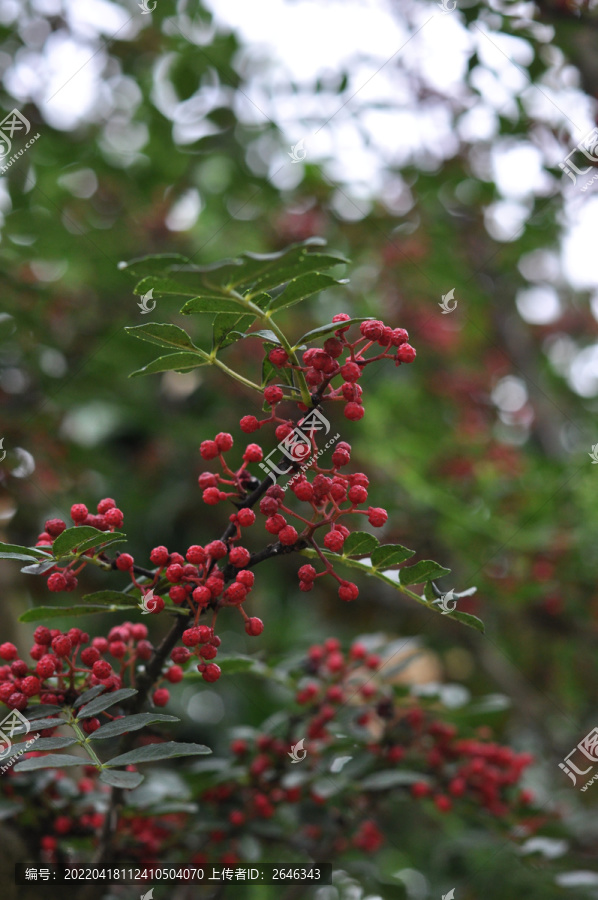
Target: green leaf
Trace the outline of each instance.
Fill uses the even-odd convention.
[[[186,302],[180,311],[183,315],[210,313],[230,313],[239,312],[247,309],[246,304],[240,299],[217,296],[197,296]]]
[[[271,302],[269,308],[269,312],[273,312],[290,306],[310,296],[335,284],[344,284],[348,281],[339,281],[328,275],[322,274],[318,272],[314,272],[309,274],[300,276],[292,279],[282,293]]]
[[[172,272],[172,277],[167,275],[163,276],[158,276],[152,275],[144,277],[134,288],[134,294],[138,296],[143,296],[151,290],[153,297],[157,298],[178,297],[194,297],[198,292],[196,279],[190,284],[187,276],[176,277],[180,269]]]
[[[364,321],[372,319],[372,317],[359,317],[352,318],[344,322],[332,323],[321,326],[306,333],[300,337],[293,348],[296,349],[303,343],[309,343],[321,337],[332,333],[339,329]]]
[[[14,771],[18,772],[49,768],[61,768],[71,766],[83,766],[89,763],[89,757],[80,757],[64,754],[49,754],[45,756],[30,758],[19,763],[14,767]]]
[[[99,776],[99,780],[115,788],[128,789],[133,789],[139,786],[144,780],[144,776],[140,773],[123,770],[108,770],[104,769]]]
[[[12,558],[25,560],[46,559],[49,554],[37,548],[29,548],[18,545],[9,544],[0,542],[0,558]]]
[[[31,750],[42,751],[60,749],[70,746],[77,743],[77,739],[72,737],[57,737],[38,738],[31,747]]]
[[[84,595],[82,599],[86,601],[93,601],[93,604],[111,606],[115,603],[123,603],[130,608],[133,607],[138,607],[138,601],[129,594],[120,591],[108,590],[102,590],[90,594]]]
[[[449,615],[448,617],[456,620],[475,629],[481,633],[485,633],[485,627],[484,622],[474,615],[456,610]]]
[[[254,658],[240,654],[230,654],[230,655],[218,657],[218,664],[225,675],[236,674],[246,672],[262,673],[266,671],[264,664]]]
[[[103,725],[90,735],[89,740],[108,739],[122,734],[141,729],[147,725],[162,722],[176,722],[181,721],[177,717],[151,713],[141,713],[114,720]]]
[[[164,274],[170,271],[176,271],[177,266],[189,265],[189,259],[179,254],[156,254],[142,257],[136,258],[128,262],[120,262],[118,265],[119,270],[123,270],[132,275],[139,277],[153,275],[155,276]]]
[[[166,371],[184,371],[209,364],[209,359],[201,356],[196,353],[186,352],[178,352],[157,358],[142,368],[131,373],[129,377],[133,377],[158,373]]]
[[[53,552],[55,559],[66,555],[79,545],[94,539],[100,544],[104,542],[112,536],[110,532],[104,532],[91,526],[85,525],[69,527],[59,535],[53,542]]]
[[[196,350],[198,349],[193,342],[187,332],[183,329],[173,324],[164,324],[151,322],[136,326],[125,327],[125,331],[140,339],[168,349],[191,350]]]
[[[33,726],[35,730],[44,730],[57,727],[65,724],[65,719],[58,717],[59,718],[52,717],[50,718],[41,718],[36,720],[32,722],[32,726]],[[22,733],[19,729],[18,733]]]
[[[114,705],[137,694],[137,690],[133,688],[123,688],[113,692],[99,696],[83,706],[78,711],[78,719],[92,717]]]
[[[109,760],[105,765],[111,767],[119,765],[128,765],[186,756],[207,754],[212,752],[210,748],[200,744],[190,743],[164,742],[165,743],[152,744],[140,747]]]
[[[451,570],[443,567],[431,560],[423,560],[412,566],[400,570],[400,585],[418,584],[431,579],[441,577],[450,573]]]
[[[34,721],[39,718],[46,717],[49,713],[62,712],[62,707],[54,705],[42,704],[37,704],[26,709],[24,713],[25,717],[31,721]]]
[[[86,691],[79,697],[77,699],[73,705],[73,709],[76,709],[89,702],[103,692],[106,686],[102,684],[93,687]]]
[[[424,590],[424,595],[425,599],[431,602],[439,598],[440,591],[439,594],[437,594],[431,581],[427,581],[425,585]]]
[[[365,555],[370,555],[379,545],[377,538],[372,534],[365,532],[352,532],[346,539],[343,545],[342,552],[342,556]]]
[[[37,561],[33,564],[25,566],[19,570],[23,573],[38,575],[42,574],[47,571],[55,565],[55,560],[51,558],[41,561]]]
[[[397,544],[398,545],[386,545],[378,547],[372,554],[372,565],[377,568],[385,569],[403,562],[413,556],[416,552]]]
[[[256,317],[252,314],[248,315],[239,315],[236,313],[222,313],[215,316],[213,323],[212,349],[217,350],[229,345],[242,338],[244,333],[254,322]]]
[[[105,549],[115,543],[121,543],[127,539],[125,534],[120,532],[99,532],[103,536],[102,538],[92,537],[80,544],[77,549],[77,553],[80,554],[97,547],[101,547]]]
[[[96,614],[126,610],[130,612],[131,605],[114,604],[110,605],[94,605],[90,604],[86,606],[64,607],[36,607],[28,610],[19,617],[19,622],[42,622],[46,619],[51,618],[65,618],[69,617]]]
[[[278,338],[274,332],[268,329],[264,329],[262,330],[257,330],[253,332],[249,332],[243,336],[247,338],[252,337],[259,337],[275,345],[276,346],[280,346],[280,342]]]
[[[384,790],[398,786],[409,785],[421,781],[426,781],[425,776],[418,772],[398,769],[392,769],[375,772],[367,776],[359,783],[359,787],[364,791],[373,790]]]

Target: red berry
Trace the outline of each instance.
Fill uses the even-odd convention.
[[[349,361],[340,367],[340,373],[344,381],[352,383],[356,382],[362,376],[362,368],[353,362]]]
[[[229,822],[234,826],[241,826],[245,823],[246,819],[245,815],[242,811],[238,810],[232,810],[229,815]]]
[[[91,734],[95,732],[99,728],[101,723],[99,719],[94,717],[84,720],[82,724],[83,729],[87,734]]]
[[[192,595],[194,600],[198,605],[203,606],[207,605],[210,601],[212,597],[211,591],[205,586],[199,586],[194,590]]]
[[[227,549],[226,544],[219,540],[215,540],[206,545],[205,550],[206,554],[216,560],[223,558],[228,553]]]
[[[239,510],[237,516],[237,520],[240,526],[244,527],[248,527],[254,524],[256,517],[254,511],[247,508]]]
[[[36,674],[44,680],[53,676],[56,668],[57,661],[53,656],[45,655],[37,662],[36,669]]]
[[[116,566],[119,571],[126,571],[132,568],[134,564],[134,559],[131,555],[126,553],[122,553],[117,557],[116,562]]]
[[[37,644],[48,645],[51,643],[52,638],[50,630],[44,626],[38,626],[34,632],[34,639]]]
[[[98,660],[93,664],[92,669],[93,675],[97,678],[101,680],[107,679],[111,676],[112,672],[112,668],[110,664],[105,660]]]
[[[434,798],[434,802],[439,811],[443,812],[447,812],[451,810],[453,804],[450,798],[445,795],[438,795]]]
[[[245,625],[245,630],[248,635],[253,636],[257,636],[263,632],[264,626],[263,621],[259,618],[255,617],[251,617],[246,620]]]
[[[16,691],[10,695],[6,702],[8,707],[12,709],[16,709],[22,711],[26,708],[28,703],[28,699],[26,695],[20,692]]]
[[[72,643],[70,638],[66,635],[59,635],[53,639],[51,645],[54,652],[58,657],[66,657],[72,652]]]
[[[232,565],[238,568],[242,568],[247,565],[251,557],[250,551],[243,547],[233,547],[229,553],[229,560]]]
[[[122,659],[126,655],[127,649],[126,644],[122,641],[114,641],[109,644],[109,650],[110,654],[117,658]]]
[[[344,538],[340,531],[332,530],[325,535],[324,540],[324,546],[333,552],[338,553],[343,549]]]
[[[201,657],[205,659],[212,659],[216,657],[218,652],[217,647],[212,644],[207,644],[201,647],[199,652]]]
[[[87,666],[91,666],[100,659],[100,654],[96,647],[92,646],[84,649],[81,654],[81,660],[83,664]]]
[[[271,385],[266,388],[264,392],[264,399],[268,404],[273,405],[281,401],[283,397],[283,390],[277,386]]]
[[[292,489],[298,500],[309,502],[314,498],[314,491],[312,485],[307,481],[300,481]]]
[[[308,564],[300,567],[298,571],[298,575],[300,580],[306,582],[312,582],[315,580],[317,573],[314,567]]]
[[[365,337],[371,341],[376,341],[381,338],[384,332],[384,323],[378,320],[371,320],[360,323],[359,329],[363,337]]]
[[[223,600],[235,604],[241,604],[245,599],[247,594],[247,590],[243,584],[236,581],[226,589],[223,595]]]
[[[195,646],[200,643],[201,632],[200,631],[200,626],[195,626],[187,629],[183,632],[181,640],[187,647],[191,647]]]
[[[166,547],[162,546],[157,547],[153,548],[150,554],[150,561],[156,565],[161,566],[165,565],[168,561],[169,557],[169,553]]]
[[[280,505],[277,498],[267,495],[261,499],[259,507],[261,512],[265,515],[272,516],[276,514],[279,506]]]
[[[294,527],[289,525],[287,525],[281,529],[278,534],[279,541],[284,545],[290,545],[295,544],[298,538],[298,533]]]
[[[105,514],[108,510],[114,508],[116,505],[114,498],[104,498],[98,502],[97,507],[97,512],[101,515]]]
[[[416,351],[409,343],[404,343],[399,346],[397,350],[396,357],[399,362],[405,363],[409,363],[413,362],[416,357]]]
[[[175,563],[168,566],[165,573],[167,579],[172,583],[179,582],[182,578],[184,573],[183,568],[180,564]]]
[[[268,358],[271,363],[277,367],[282,367],[288,362],[289,358],[286,351],[282,348],[274,348],[268,353]]]
[[[201,455],[204,460],[208,461],[217,457],[218,455],[218,447],[215,441],[207,440],[202,442],[199,449]]]
[[[203,564],[206,560],[206,554],[203,547],[199,545],[193,545],[188,548],[186,555],[186,559],[189,563],[198,564]]]
[[[350,402],[345,405],[344,409],[344,413],[345,417],[352,421],[357,421],[363,418],[365,412],[363,406],[356,402]]]
[[[333,316],[332,321],[334,323],[341,323],[345,322],[350,321],[351,317],[345,313],[340,313]],[[341,334],[346,331],[347,331],[350,326],[339,328],[336,332],[336,334]]]
[[[21,683],[21,690],[27,697],[31,697],[39,693],[41,686],[41,684],[38,678],[34,676],[27,676]]]
[[[211,663],[204,667],[206,668],[202,672],[202,676],[205,681],[209,682],[213,682],[217,681],[220,677],[221,671],[220,667],[216,664]]]
[[[198,485],[202,490],[208,487],[216,487],[218,484],[218,478],[215,474],[208,472],[203,472],[198,478]]]
[[[67,581],[65,577],[62,573],[56,572],[48,577],[47,582],[47,586],[50,591],[55,592],[59,592],[65,590],[67,585]]]
[[[221,500],[225,499],[225,494],[215,487],[209,487],[204,490],[202,496],[202,501],[208,505],[217,505]]]
[[[367,500],[368,494],[366,489],[360,485],[356,485],[351,487],[348,493],[348,498],[353,504],[357,504],[365,502]]]
[[[175,605],[179,605],[183,603],[186,599],[188,594],[187,588],[183,585],[173,585],[169,591],[169,596]]]
[[[217,447],[220,452],[226,452],[230,450],[233,446],[233,439],[231,434],[227,433],[218,433],[215,438],[215,443]]]
[[[355,584],[348,582],[343,582],[339,588],[338,593],[340,599],[348,602],[356,599],[359,594],[359,590]]]
[[[186,663],[190,659],[191,655],[190,651],[185,647],[175,647],[171,652],[171,658],[174,663]]]
[[[388,513],[383,508],[379,508],[369,507],[368,512],[368,520],[371,525],[375,527],[380,527],[385,524],[388,518]]]
[[[399,347],[403,344],[408,342],[409,338],[408,332],[402,328],[393,329],[392,336],[392,342],[393,346]]]
[[[252,443],[247,445],[246,449],[243,455],[243,460],[248,463],[256,463],[260,462],[263,458],[263,453],[262,449],[257,443]]]
[[[15,645],[7,641],[5,644],[0,644],[0,658],[5,659],[9,661],[12,659],[16,659],[19,653]]]
[[[177,683],[181,681],[184,676],[183,669],[177,665],[173,665],[167,670],[166,675],[167,680],[171,683]]]
[[[324,344],[324,351],[330,356],[335,359],[341,355],[343,351],[343,344],[338,339],[333,337],[326,340]]]
[[[108,509],[104,515],[105,520],[110,526],[119,528],[123,523],[124,519],[124,515],[120,509],[115,507]]]
[[[45,521],[45,532],[53,538],[55,538],[63,532],[66,528],[66,524],[63,520],[56,518]]]
[[[85,504],[75,504],[71,506],[70,514],[72,519],[76,524],[80,524],[84,522],[88,515],[88,509]]]
[[[248,570],[242,570],[236,574],[236,581],[244,586],[249,589],[253,586],[255,578],[254,573]]]
[[[245,433],[251,433],[259,429],[259,422],[256,416],[248,415],[241,418],[240,422],[240,426],[241,430]]]
[[[287,523],[285,518],[281,514],[276,514],[268,518],[265,523],[265,527],[268,532],[272,534],[279,534],[285,527]]]
[[[153,701],[155,706],[162,707],[166,706],[170,698],[170,694],[167,688],[159,688],[153,692]]]

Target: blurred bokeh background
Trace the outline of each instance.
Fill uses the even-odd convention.
[[[474,697],[491,696],[486,715],[498,736],[538,756],[531,781],[541,800],[564,815],[569,833],[563,846],[544,845],[548,857],[573,853],[568,882],[597,886],[595,797],[577,792],[556,765],[596,723],[598,472],[589,455],[598,439],[598,270],[596,263],[598,192],[590,171],[573,182],[558,165],[596,125],[598,6],[569,0],[441,4],[419,0],[265,0],[158,1],[150,16],[131,0],[0,0],[2,116],[17,108],[40,137],[0,178],[0,403],[4,461],[0,468],[0,540],[29,544],[50,515],[67,516],[70,505],[112,495],[123,510],[131,551],[140,562],[157,542],[179,549],[221,533],[228,511],[202,506],[195,479],[203,467],[197,444],[219,430],[234,432],[253,399],[214,370],[127,379],[154,355],[123,329],[146,321],[119,262],[151,252],[181,252],[201,264],[248,250],[267,252],[316,234],[350,258],[349,283],[287,313],[287,330],[297,335],[341,312],[376,316],[408,330],[418,353],[416,365],[366,374],[367,414],[362,423],[334,422],[371,476],[371,501],[390,510],[384,539],[405,544],[453,569],[442,587],[479,588],[459,605],[486,621],[486,638],[378,588],[362,584],[362,600],[347,608],[325,584],[309,595],[298,592],[295,558],[270,568],[252,610],[267,623],[257,651],[266,658],[301,652],[315,639],[377,631],[414,641],[427,651],[417,679],[459,684]],[[179,697],[208,743],[218,744],[224,722],[256,723],[278,703],[273,694],[223,679],[218,688]],[[21,576],[15,563],[0,568],[0,631],[26,649],[34,626],[16,625],[16,617],[47,597],[43,581]],[[221,635],[230,650],[257,652],[232,615]],[[230,348],[230,359],[258,368],[259,342],[243,342]],[[155,320],[177,321],[177,300],[162,299]],[[92,572],[81,592],[113,586]],[[438,303],[453,289],[458,308],[444,315]],[[484,896],[496,896],[495,873],[486,866]],[[14,134],[13,155],[27,139]],[[576,162],[582,171],[592,164],[583,154]],[[555,896],[570,896],[565,879]]]

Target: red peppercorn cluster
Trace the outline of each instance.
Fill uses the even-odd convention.
[[[0,657],[6,664],[0,666],[0,701],[12,709],[25,710],[31,698],[35,698],[44,704],[58,704],[71,703],[86,690],[102,683],[108,692],[122,687],[124,672],[138,661],[149,660],[154,646],[147,640],[148,630],[143,623],[126,622],[111,629],[107,637],[96,637],[91,640],[88,634],[75,627],[66,632],[41,626],[34,630],[34,643],[29,652],[33,663],[20,659],[16,646],[7,642],[0,645]],[[83,727],[95,729],[100,725],[89,726],[90,719]]]

